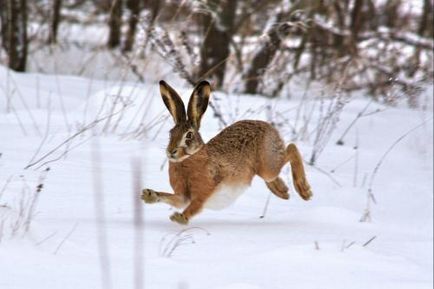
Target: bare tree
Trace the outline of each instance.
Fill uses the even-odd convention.
[[[137,30],[137,26],[139,19],[141,7],[141,3],[140,1],[132,0],[128,0],[126,4],[127,4],[127,8],[129,9],[128,30],[124,44],[122,49],[124,53],[125,52],[131,51],[132,47],[134,43],[135,35]]]
[[[23,72],[26,70],[26,65],[28,50],[27,25],[27,0],[0,0],[0,9],[2,45],[6,52],[8,57],[8,65],[12,70]]]
[[[48,36],[48,43],[52,44],[57,42],[57,30],[59,29],[60,19],[60,10],[62,6],[62,0],[53,0],[53,14],[51,20],[50,33]]]
[[[422,15],[419,26],[418,33],[421,36],[425,36],[433,38],[434,36],[434,15],[433,4],[432,0],[424,0],[424,3]]]
[[[251,64],[247,69],[244,76],[245,82],[244,93],[255,94],[259,92],[259,87],[263,77],[278,51],[281,50],[281,44],[285,37],[287,37],[293,29],[292,28],[294,23],[290,22],[290,15],[297,9],[302,8],[300,2],[288,7],[288,5],[284,5],[285,0],[276,4],[277,12],[273,17],[272,24],[265,33],[265,39],[260,47],[256,51],[251,62]]]
[[[143,50],[146,50],[149,40],[150,37],[154,28],[155,23],[160,12],[160,11],[164,4],[164,0],[145,0],[145,7],[149,12],[149,19],[146,31],[145,33],[146,37],[143,44]]]
[[[56,43],[57,41],[57,35],[58,29],[60,22],[60,12],[62,4],[62,0],[53,0],[53,13],[51,21],[51,25],[49,35],[48,42],[49,44]]]
[[[357,45],[360,29],[361,31],[362,19],[362,9],[364,8],[364,4],[365,0],[355,0],[353,10],[352,8],[351,15],[351,22],[350,26],[352,34],[351,35],[351,49],[353,53],[357,53]]]
[[[113,0],[112,5],[110,10],[109,23],[108,23],[110,31],[109,32],[108,48],[114,48],[120,46],[121,36],[122,14],[122,0]]]
[[[352,2],[327,0],[293,1],[282,0],[276,8],[286,7],[287,13],[278,12],[269,29],[263,34],[266,36],[259,47],[253,54],[250,66],[245,69],[244,78],[244,92],[253,94],[258,93],[273,96],[277,95],[294,76],[300,77],[305,81],[314,81],[329,84],[337,84],[344,74],[347,80],[342,87],[342,92],[352,92],[358,90],[364,90],[376,99],[390,103],[400,97],[406,97],[410,106],[418,106],[418,94],[425,83],[433,80],[433,68],[431,64],[433,58],[432,23],[432,1],[425,1],[423,11],[418,15],[402,8],[404,1],[399,0],[376,4],[371,0],[356,0]],[[272,87],[271,94],[264,90],[265,85]],[[303,29],[287,29],[299,26]],[[291,41],[282,41],[283,37]],[[247,54],[243,59],[250,59]]]
[[[286,23],[280,24],[278,19],[275,24],[271,27],[267,33],[267,39],[259,49],[253,58],[252,63],[248,69],[245,76],[245,86],[244,93],[254,94],[258,92],[258,87],[260,83],[262,78],[266,71],[269,65],[273,59],[277,51],[279,50],[282,39],[282,37],[288,34],[290,30],[290,26]],[[277,19],[281,18],[279,14]]]
[[[234,20],[238,1],[226,0],[222,1],[216,0],[209,0],[207,2],[209,10],[207,13],[202,15],[204,37],[204,41],[201,50],[201,61],[197,78],[215,78],[215,86],[219,88],[222,87],[224,79],[226,67],[226,63],[230,54],[230,45],[234,29]]]

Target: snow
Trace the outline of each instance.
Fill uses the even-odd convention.
[[[0,69],[0,288],[104,288],[103,284],[109,283],[111,288],[133,288],[136,270],[140,270],[145,288],[234,289],[338,288],[433,288],[433,165],[432,88],[427,89],[428,110],[411,110],[405,107],[386,107],[374,102],[368,111],[383,110],[360,119],[344,139],[345,145],[336,147],[335,142],[369,100],[363,97],[355,97],[344,108],[331,139],[318,159],[317,168],[306,166],[307,175],[314,192],[313,200],[305,202],[291,189],[291,197],[287,202],[272,195],[265,218],[259,218],[270,193],[261,179],[255,178],[251,187],[231,206],[221,211],[205,210],[186,227],[170,222],[169,217],[174,211],[164,204],[140,205],[142,212],[133,206],[139,199],[134,178],[134,160],[141,160],[141,186],[163,191],[171,191],[168,180],[165,147],[172,122],[160,99],[157,84],[98,80],[60,75],[18,74]],[[245,117],[265,119],[270,116],[260,108],[267,105],[282,113],[300,129],[303,121],[294,122],[300,100],[267,100],[263,98],[239,95],[230,96],[216,92],[215,96],[232,121]],[[359,222],[366,206],[368,180],[379,159],[398,138],[424,121],[427,122],[395,146],[379,169],[373,187],[376,204],[370,203],[372,222]],[[119,112],[110,119],[101,121],[30,169],[23,169],[30,163],[40,158],[77,131],[114,112]],[[202,121],[202,135],[206,141],[219,131],[219,123],[209,110]],[[105,232],[107,242],[106,265],[110,278],[105,280],[100,264],[100,232]],[[297,144],[305,159],[309,159],[313,146],[313,134],[307,133]],[[105,220],[95,211],[96,187],[101,194]],[[31,202],[43,174],[47,174],[32,212],[27,205]],[[26,232],[23,225],[13,234],[13,226],[24,220],[27,212],[30,216],[30,229]],[[185,100],[190,94],[190,88],[180,88],[175,85]],[[284,138],[289,142],[291,129],[280,127]],[[290,184],[289,168],[285,168],[280,175]],[[135,213],[143,217],[144,223],[138,227],[134,221]],[[316,121],[307,123],[310,132],[314,132]],[[92,161],[96,151],[101,157],[99,164]],[[317,106],[312,108],[316,118],[319,114]],[[99,171],[102,182],[95,184]],[[358,139],[357,159],[354,147]],[[45,160],[50,162],[38,168]]]

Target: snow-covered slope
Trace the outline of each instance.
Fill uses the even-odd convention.
[[[265,218],[260,218],[269,193],[264,183],[258,178],[231,208],[220,211],[206,210],[194,219],[189,227],[181,227],[167,219],[173,210],[162,204],[141,206],[144,223],[138,226],[134,223],[134,205],[140,193],[134,190],[139,180],[133,178],[136,162],[141,162],[140,186],[170,191],[164,151],[171,122],[161,102],[157,85],[98,81],[83,78],[12,73],[0,66],[0,288],[132,288],[142,280],[145,288],[235,289],[338,288],[433,288],[433,152],[432,95],[428,95],[428,108],[424,111],[384,107],[373,102],[367,111],[385,110],[359,119],[347,135],[343,146],[335,146],[335,142],[369,101],[364,98],[356,98],[346,105],[330,141],[320,156],[315,167],[305,166],[314,194],[313,199],[307,203],[292,191],[290,200],[284,201],[271,196]],[[281,128],[282,134],[289,142],[291,125],[297,130],[307,122],[293,123],[299,110],[299,100],[268,101],[262,98],[215,93],[227,120],[232,121],[243,117],[267,119],[284,115],[291,122]],[[425,123],[395,145],[381,164],[373,184],[374,200],[369,201],[372,222],[359,222],[366,209],[368,187],[373,170],[382,157],[402,135],[425,121]],[[297,143],[305,158],[310,159],[319,107],[312,104],[302,109],[308,115],[311,107],[314,112],[308,133],[304,134]],[[203,121],[202,133],[205,139],[212,138],[221,126],[210,110]],[[288,167],[281,172],[284,179],[290,183],[290,173]],[[188,97],[188,88],[179,90]],[[39,194],[36,188],[41,182],[43,186]],[[100,248],[105,239],[108,248]]]

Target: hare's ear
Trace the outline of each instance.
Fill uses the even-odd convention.
[[[184,104],[182,100],[175,90],[166,83],[165,81],[161,80],[159,83],[160,87],[160,91],[163,101],[173,118],[175,122],[175,124],[178,124],[185,121],[186,119],[185,109]]]
[[[187,112],[187,115],[189,120],[198,131],[201,119],[207,108],[211,91],[211,85],[206,81],[201,81],[194,89],[189,101]]]

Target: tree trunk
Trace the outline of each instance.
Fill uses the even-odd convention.
[[[108,47],[110,48],[114,48],[119,46],[120,44],[121,35],[122,17],[122,0],[113,0],[110,12],[109,23],[108,22],[110,31],[109,34]]]
[[[145,3],[144,8],[148,10],[149,10],[150,16],[146,32],[142,50],[143,56],[146,49],[149,41],[149,37],[153,28],[158,15],[160,11],[164,5],[165,0],[145,0]]]
[[[27,5],[26,0],[0,0],[0,5],[2,8],[0,11],[1,22],[2,26],[2,44],[8,56],[8,67],[16,71],[24,72],[26,68],[27,55],[28,51],[27,26]]]
[[[362,25],[361,16],[364,3],[364,0],[355,0],[354,6],[352,11],[351,14],[351,27],[350,25],[351,31],[351,48],[353,53],[357,55],[357,51],[358,37]]]
[[[248,70],[245,76],[245,87],[244,92],[250,94],[254,94],[258,93],[258,88],[263,76],[274,57],[279,48],[283,38],[289,34],[291,27],[287,23],[279,24],[279,23],[283,18],[283,14],[276,16],[276,24],[273,25],[267,33],[268,39],[258,51],[254,56],[251,65]]]
[[[52,21],[50,29],[50,35],[49,33],[48,43],[51,44],[56,43],[57,41],[57,34],[60,21],[60,12],[62,4],[62,0],[54,0],[53,7],[53,12]]]
[[[128,8],[130,12],[128,23],[128,30],[122,51],[125,52],[131,51],[134,43],[136,31],[141,9],[140,1],[132,0],[128,0],[127,5]]]
[[[3,48],[7,51],[7,47],[6,43],[7,37],[7,26],[9,22],[7,18],[7,13],[8,9],[9,9],[7,5],[9,0],[0,0],[0,7],[2,7],[2,9],[0,9],[0,14],[1,28],[0,33],[1,31],[1,43]]]
[[[432,37],[434,36],[433,30],[434,32],[434,18],[433,13],[434,15],[432,0],[424,0],[423,13],[422,11],[421,20],[419,25],[418,34],[423,37],[425,36]]]
[[[216,14],[209,13],[203,16],[205,38],[200,53],[201,59],[200,66],[197,78],[200,79],[212,77],[216,79],[215,86],[218,87],[222,87],[225,74],[226,63],[230,54],[230,43],[232,38],[235,15],[238,1],[228,0],[223,1],[215,0],[207,1]]]
[[[386,21],[385,25],[390,28],[395,28],[396,24],[400,22],[399,12],[399,8],[401,4],[401,0],[388,0],[386,4],[384,13],[386,17]]]

